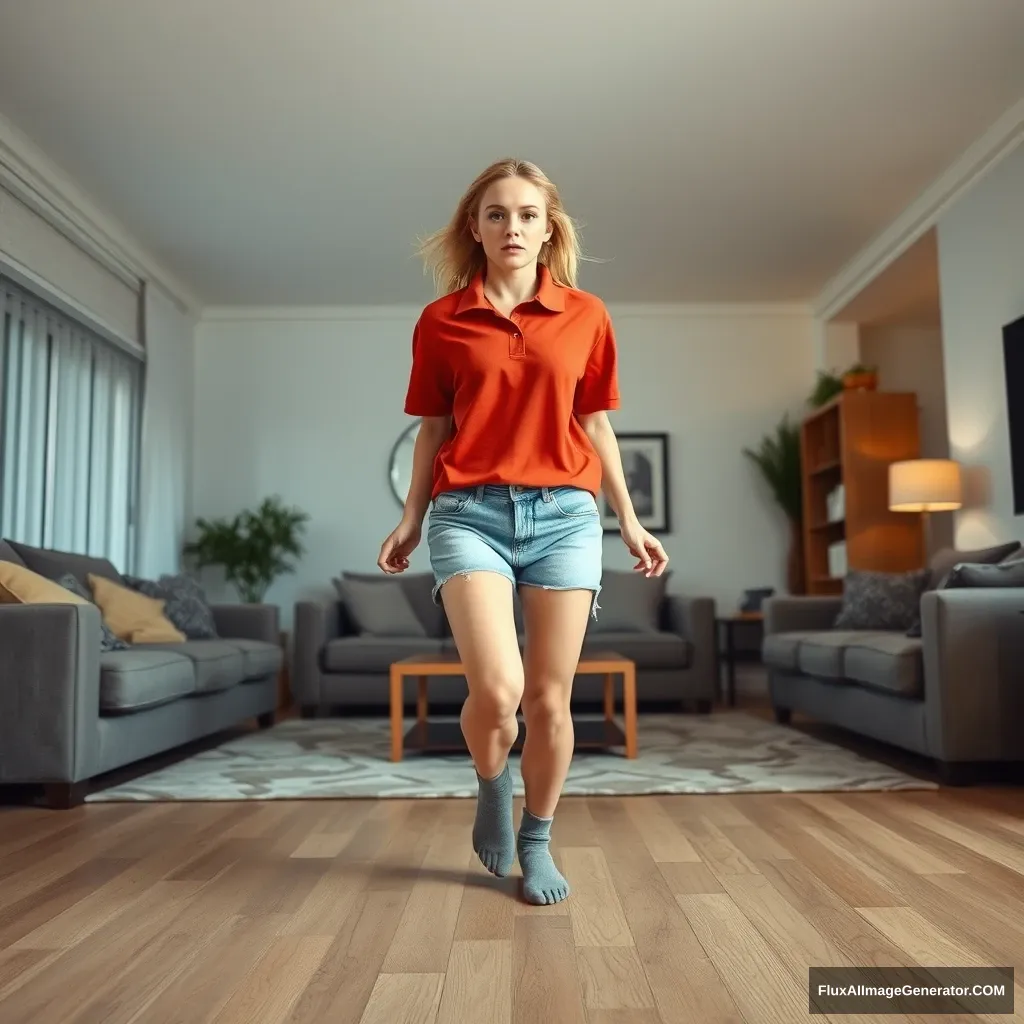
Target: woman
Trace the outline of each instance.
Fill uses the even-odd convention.
[[[412,479],[401,522],[381,547],[378,565],[386,573],[404,572],[420,539],[423,518],[430,507],[427,541],[435,579],[434,600],[442,600],[469,684],[460,722],[477,774],[478,796],[472,846],[487,870],[507,876],[518,853],[525,899],[534,904],[552,904],[567,898],[570,886],[555,866],[548,849],[552,820],[575,747],[569,699],[589,617],[598,611],[604,534],[595,495],[602,489],[618,519],[622,538],[646,576],[661,575],[669,561],[660,543],[639,524],[626,487],[618,445],[606,413],[619,406],[616,343],[610,318],[601,300],[577,288],[578,239],[554,186],[533,163],[506,159],[487,168],[468,188],[447,228],[428,239],[422,250],[442,296],[424,309],[415,326],[405,412],[423,418],[414,450]],[[517,712],[521,705],[527,730],[520,760],[526,800],[518,833],[514,830],[509,752],[518,735]],[[521,596],[526,639],[521,656],[513,613],[513,586]]]

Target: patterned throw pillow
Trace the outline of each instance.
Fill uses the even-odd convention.
[[[115,635],[105,623],[101,621],[101,652],[107,652],[129,649],[130,644]],[[73,574],[67,573],[58,578],[57,582],[66,589],[77,596],[95,605],[92,596],[82,583]]]
[[[919,617],[921,597],[929,582],[930,570],[924,569],[900,573],[852,570],[845,577],[842,607],[834,623],[835,628],[849,630],[908,631]]]
[[[204,591],[194,579],[183,574],[173,575],[165,574],[155,581],[128,575],[123,576],[126,584],[132,589],[148,597],[165,601],[164,615],[175,627],[189,639],[209,639],[218,637],[212,611]]]

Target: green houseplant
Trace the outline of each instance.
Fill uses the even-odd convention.
[[[787,586],[790,593],[801,594],[805,592],[803,545],[802,538],[803,502],[800,425],[791,422],[788,414],[783,416],[772,433],[765,435],[757,448],[744,448],[743,452],[757,467],[768,486],[775,501],[786,517],[790,527],[790,540],[787,564]]]
[[[245,510],[232,517],[214,519],[200,518],[196,520],[197,538],[184,546],[185,554],[193,558],[197,567],[221,566],[228,582],[234,586],[243,602],[257,604],[262,602],[271,584],[280,576],[294,571],[294,563],[289,559],[301,556],[304,552],[301,536],[309,519],[308,514],[298,509],[285,507],[278,496],[265,498],[256,510]]]

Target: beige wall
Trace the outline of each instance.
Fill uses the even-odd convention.
[[[910,391],[918,396],[921,433],[921,456],[925,458],[949,458],[949,448],[942,329],[933,327],[883,326],[865,327],[860,329],[860,351],[862,362],[879,367],[879,388],[889,391]],[[931,548],[953,545],[954,521],[952,513],[941,513],[931,516]]]

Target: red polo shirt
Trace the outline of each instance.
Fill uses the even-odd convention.
[[[453,416],[453,430],[435,459],[433,495],[448,490],[482,484],[515,484],[531,487],[571,485],[597,493],[603,476],[600,460],[575,416],[618,408],[617,352],[611,319],[602,301],[588,292],[556,285],[546,267],[540,266],[540,288],[535,299],[521,304],[507,318],[498,313],[484,295],[482,274],[467,287],[430,303],[423,311],[414,328],[412,367],[404,409],[413,416]]]

